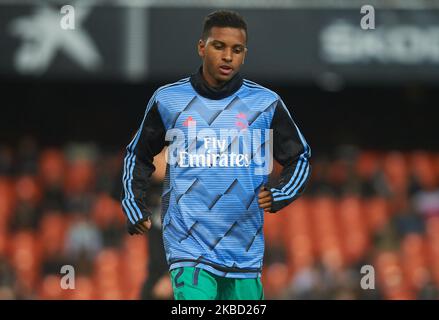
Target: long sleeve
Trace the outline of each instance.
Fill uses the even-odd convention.
[[[146,193],[150,183],[151,176],[155,169],[153,163],[153,159],[163,148],[165,144],[165,128],[159,112],[155,93],[151,98],[146,109],[144,117],[139,129],[133,139],[126,148],[126,152],[123,165],[122,185],[123,184],[121,199],[123,211],[132,225],[147,218],[152,215],[145,202]]]
[[[311,155],[311,150],[282,100],[279,98],[271,124],[271,129],[273,129],[273,156],[283,167],[279,182],[276,186],[270,188],[273,198],[271,212],[276,212],[289,204],[301,195],[304,190],[310,174],[310,168],[309,159]]]

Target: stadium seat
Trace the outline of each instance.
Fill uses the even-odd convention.
[[[405,259],[412,259],[420,257],[424,258],[425,254],[424,240],[423,236],[418,234],[413,233],[411,234],[406,235],[402,241],[401,246],[402,258]]]
[[[96,170],[92,162],[88,160],[84,159],[80,159],[68,164],[66,175],[65,184],[65,190],[67,194],[75,194],[82,193],[93,188],[95,181]]]
[[[414,297],[413,292],[411,292],[405,281],[404,275],[398,253],[394,252],[386,251],[385,252],[381,252],[377,255],[375,265],[377,269],[377,280],[378,280],[383,294],[386,299],[413,299]]]
[[[15,192],[17,196],[17,201],[29,202],[35,205],[41,200],[42,191],[40,186],[38,183],[36,178],[32,176],[21,176],[16,180],[15,187]]]
[[[55,183],[62,183],[64,178],[65,166],[65,161],[63,153],[57,149],[45,149],[41,154],[39,158],[39,175],[44,185]]]
[[[433,160],[429,153],[425,152],[418,151],[411,155],[410,160],[411,171],[414,176],[423,188],[429,189],[434,188],[437,184],[438,180],[438,176],[435,171]]]
[[[39,286],[38,295],[40,299],[47,300],[57,300],[64,299],[66,296],[67,291],[62,288],[60,284],[61,284],[61,276],[49,275],[45,277],[44,277],[41,282]]]
[[[288,246],[291,238],[296,235],[305,233],[308,234],[310,233],[309,226],[309,220],[308,203],[306,199],[298,199],[288,206],[284,208],[282,217],[282,221],[280,224],[284,245]]]
[[[108,225],[120,220],[121,219],[117,216],[121,213],[117,209],[118,204],[116,204],[114,200],[107,194],[101,194],[97,196],[92,209],[92,218],[99,227],[102,228],[108,226]]]
[[[64,244],[65,237],[68,220],[59,212],[45,212],[41,220],[39,229],[42,245],[43,254],[45,257],[62,251]]]
[[[17,274],[18,279],[20,279],[23,285],[29,288],[34,288],[39,277],[41,258],[40,251],[41,245],[38,237],[31,232],[25,231],[21,231],[13,235],[8,249],[11,263]]]
[[[364,208],[363,211],[366,219],[365,219],[369,229],[369,232],[373,233],[380,229],[388,222],[389,216],[389,207],[387,202],[384,198],[378,197],[374,197],[374,198],[366,200],[362,203]]]
[[[6,226],[0,226],[0,257],[6,255],[7,251],[7,242],[10,235],[8,233]]]
[[[286,289],[289,283],[289,276],[288,269],[286,265],[282,263],[273,263],[265,268],[264,273],[265,271],[264,280],[264,293],[267,299],[272,299],[278,297],[282,295]]]
[[[12,213],[15,206],[16,201],[16,197],[15,190],[13,184],[9,178],[4,177],[0,177],[0,226],[7,226],[10,217]]]
[[[399,194],[405,192],[408,184],[408,170],[406,160],[404,156],[401,152],[389,152],[384,156],[383,163],[383,170],[386,177],[389,185],[394,193]]]
[[[368,151],[362,151],[359,155],[356,162],[355,169],[356,167],[356,172],[360,177],[364,179],[368,179],[372,178],[372,177],[379,168],[379,156],[376,152]]]
[[[75,281],[75,289],[70,291],[71,290],[67,291],[67,298],[73,300],[91,300],[96,299],[95,289],[94,285],[93,280],[87,277],[81,276],[77,276],[76,280]]]
[[[285,218],[286,214],[283,214],[282,210],[275,214],[264,214],[264,236],[267,242],[273,244],[273,245],[277,244],[281,244],[283,240],[282,225],[283,221]]]

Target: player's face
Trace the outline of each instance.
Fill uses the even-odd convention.
[[[244,30],[242,29],[226,27],[214,27],[210,30],[210,34],[206,41],[199,40],[198,47],[198,52],[203,61],[203,75],[206,80],[211,86],[216,87],[220,86],[225,82],[231,79],[239,70],[244,61],[247,50],[246,45],[246,35]]]

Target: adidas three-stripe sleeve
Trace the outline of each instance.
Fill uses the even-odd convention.
[[[271,212],[276,212],[289,204],[301,195],[304,190],[310,174],[311,168],[310,169],[309,159],[311,155],[311,151],[309,146],[282,100],[279,98],[270,128],[273,129],[273,156],[283,167],[279,182],[276,186],[270,188],[273,198]]]
[[[159,112],[156,100],[156,94],[154,94],[150,100],[146,109],[144,117],[139,129],[131,142],[127,145],[123,166],[122,184],[123,184],[121,200],[123,210],[128,220],[131,224],[135,224],[148,218],[151,214],[146,204],[145,200],[151,176],[155,169],[153,163],[153,159],[163,148],[165,144],[165,128]]]

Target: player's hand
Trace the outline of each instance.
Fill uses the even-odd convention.
[[[262,186],[259,193],[258,198],[259,207],[264,209],[264,212],[271,212],[272,200],[272,196],[271,191],[266,189],[265,186]]]
[[[151,219],[149,218],[145,219],[147,220],[140,221],[135,224],[136,225],[131,225],[129,228],[129,233],[132,235],[136,234],[138,235],[142,235],[146,233],[151,227],[152,226]]]

